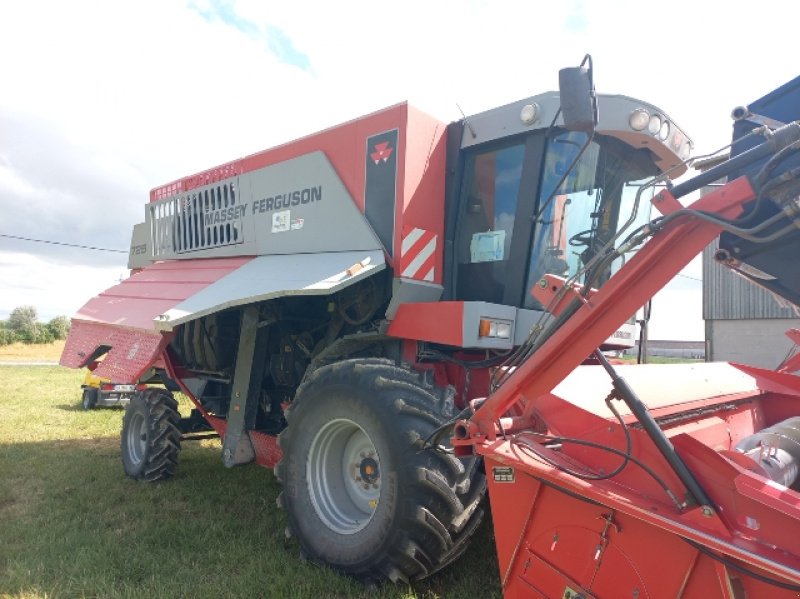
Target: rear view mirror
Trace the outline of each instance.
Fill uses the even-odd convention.
[[[589,67],[580,66],[564,68],[559,71],[559,84],[561,109],[565,128],[572,131],[592,132],[597,124],[597,105],[593,82],[591,63],[591,59],[588,55],[583,63],[589,62]]]

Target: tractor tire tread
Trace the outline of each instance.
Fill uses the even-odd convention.
[[[158,388],[148,388],[135,394],[126,410],[121,437],[121,447],[126,473],[134,479],[146,482],[154,482],[171,478],[177,469],[179,455],[181,448],[181,433],[178,426],[179,421],[178,404],[169,391]],[[127,441],[129,422],[133,414],[138,411],[143,415],[147,429],[147,443],[141,463],[129,463]]]
[[[286,412],[288,426],[278,435],[278,443],[285,453],[274,469],[275,477],[285,487],[277,501],[288,513],[289,528],[306,556],[364,581],[387,579],[397,582],[407,582],[427,577],[459,557],[485,514],[479,506],[485,494],[485,478],[476,465],[477,458],[471,458],[465,462],[453,455],[423,448],[424,441],[453,415],[453,389],[434,386],[431,376],[402,367],[392,360],[378,358],[355,358],[328,364],[317,369],[301,383],[293,402]],[[312,410],[307,406],[316,401],[324,401],[330,389],[348,388],[365,390],[373,409],[383,409],[391,418],[406,448],[402,450],[402,468],[406,482],[397,512],[397,517],[379,551],[360,562],[352,564],[338,564],[316,553],[312,539],[306,539],[301,529],[302,515],[292,513],[296,508],[286,490],[289,474],[301,466],[287,464],[294,437],[302,426],[292,426],[294,419],[306,417]]]

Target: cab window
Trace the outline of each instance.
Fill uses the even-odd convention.
[[[502,303],[504,294],[519,193],[525,150],[524,144],[521,143],[474,154],[467,158],[465,166],[465,177],[462,195],[460,225],[457,241],[457,296],[464,301],[475,300]]]

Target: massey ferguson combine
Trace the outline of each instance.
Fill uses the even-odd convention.
[[[176,470],[181,442],[207,430],[222,437],[222,461],[228,467],[253,462],[273,469],[283,488],[277,503],[287,510],[289,528],[306,556],[364,580],[412,581],[429,575],[459,557],[482,518],[487,479],[505,595],[556,598],[795,597],[800,590],[800,497],[794,488],[800,462],[800,383],[793,374],[731,365],[611,366],[601,350],[632,345],[631,315],[722,231],[719,261],[796,303],[800,300],[796,253],[800,243],[797,167],[800,127],[740,109],[735,157],[703,175],[674,187],[669,180],[684,172],[692,141],[663,110],[630,97],[595,95],[589,67],[561,71],[561,93],[544,93],[446,126],[403,104],[154,189],[130,245],[131,277],[88,302],[76,316],[60,363],[71,367],[96,366],[95,373],[118,383],[163,383],[136,394],[124,416],[121,445],[125,473],[146,482],[169,478]],[[676,199],[727,175],[732,181],[685,209]],[[182,390],[196,406],[190,417],[180,418],[173,391]],[[650,220],[650,201],[663,216]]]

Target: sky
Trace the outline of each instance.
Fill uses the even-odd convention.
[[[597,91],[634,96],[663,108],[694,140],[698,154],[718,149],[730,140],[730,109],[749,102],[799,74],[793,64],[800,3],[765,0],[744,13],[723,2],[676,0],[665,2],[599,0],[426,2],[214,0],[52,0],[0,0],[0,241],[0,320],[19,305],[34,305],[42,320],[75,313],[88,299],[127,276],[126,261],[132,226],[144,219],[144,206],[153,187],[405,100],[446,123],[474,113],[557,88],[559,68],[578,64],[587,52],[593,56]],[[651,339],[702,339],[700,266],[697,259],[654,300]],[[25,241],[19,237],[100,248],[107,251]]]

